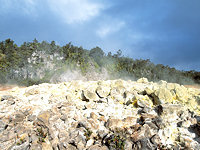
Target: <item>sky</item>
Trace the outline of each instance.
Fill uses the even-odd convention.
[[[121,49],[124,55],[136,59],[149,59],[156,64],[163,64],[181,70],[193,70],[200,71],[200,0],[0,0],[0,41],[10,38],[20,45],[24,42],[33,41],[34,37],[39,41],[46,41],[50,42],[54,40],[57,44],[62,46],[70,42],[76,46],[81,46],[88,50],[97,46],[101,47],[105,53],[111,52],[115,54],[117,50]]]

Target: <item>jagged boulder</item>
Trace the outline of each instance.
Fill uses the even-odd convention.
[[[0,95],[0,149],[91,149],[145,149],[200,149],[200,135],[199,131],[200,127],[199,123],[200,121],[200,90],[188,88],[174,83],[169,83],[162,81],[157,83],[149,82],[145,77],[136,81],[112,80],[102,81],[73,81],[54,84],[48,84],[46,83],[25,88],[15,88]]]

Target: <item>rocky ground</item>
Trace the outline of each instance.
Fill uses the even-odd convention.
[[[39,149],[48,150],[74,150],[79,149],[95,150],[122,149],[129,150],[133,149],[137,150],[168,149],[200,149],[200,89],[187,88],[178,84],[169,83],[162,81],[157,83],[149,82],[145,78],[141,78],[137,82],[131,81],[116,80],[100,81],[74,81],[57,84],[48,84],[46,83],[25,88],[20,88],[16,87],[9,91],[0,92],[0,149],[19,150],[41,150]]]

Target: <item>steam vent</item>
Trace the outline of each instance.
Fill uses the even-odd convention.
[[[137,81],[112,80],[102,81],[80,81],[76,80],[57,84],[51,84],[45,83],[24,88],[20,88],[16,87],[10,90],[0,92],[0,150],[6,150],[78,150],[133,150],[176,149],[189,149],[200,150],[200,89],[191,88],[187,88],[182,85],[161,81],[157,83],[149,82],[146,78],[142,78]]]

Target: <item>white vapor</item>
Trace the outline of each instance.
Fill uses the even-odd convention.
[[[97,30],[96,32],[97,36],[101,37],[102,38],[103,38],[109,35],[110,34],[120,31],[125,25],[125,22],[123,21],[115,21],[114,20],[110,21],[105,23],[105,21],[102,26],[98,29]]]
[[[95,2],[91,0],[45,0],[41,1],[37,0],[0,0],[0,14],[3,13],[12,13],[16,12],[24,15],[28,15],[32,17],[40,15],[41,8],[40,10],[39,7],[41,6],[48,9],[53,13],[54,13],[56,17],[60,19],[64,22],[68,24],[77,23],[81,23],[85,21],[87,21],[99,15],[101,10],[105,8],[104,7],[103,3],[97,2]]]
[[[98,15],[103,8],[103,4],[97,3],[90,0],[47,0],[49,6],[51,10],[59,16],[65,22],[69,24],[76,23],[81,23],[85,21],[89,20],[94,17]]]

